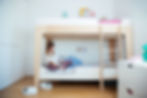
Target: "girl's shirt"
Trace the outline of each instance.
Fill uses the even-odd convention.
[[[52,54],[47,54],[45,58],[45,64],[52,63],[53,63],[57,66],[59,66],[59,59],[57,55],[54,54],[50,55]]]

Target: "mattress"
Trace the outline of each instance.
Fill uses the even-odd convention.
[[[39,25],[80,25],[78,26],[82,25],[86,25],[99,26],[97,25],[101,24],[98,19],[94,18],[50,18],[48,19],[39,19],[36,24]],[[127,19],[122,19],[121,21],[121,25],[124,26],[129,26],[130,25],[130,21]],[[105,25],[108,25],[108,23],[105,23]],[[118,25],[117,23],[116,25]]]
[[[48,70],[44,67],[41,67],[40,72],[40,79],[42,79],[47,80],[45,79],[54,80],[66,80],[64,81],[70,80],[74,81],[75,79],[75,81],[79,80],[77,81],[84,80],[91,81],[98,80],[99,78],[99,68],[100,70],[99,66],[94,66],[96,65],[91,66],[83,65],[82,66],[74,67],[75,68],[70,68],[65,70],[61,70],[54,72]],[[115,68],[110,67],[112,68],[105,68],[104,71],[103,76],[104,74],[104,79],[116,79],[117,71],[117,69]]]
[[[119,23],[101,23],[100,20],[96,19],[88,18],[69,18],[65,19],[61,18],[52,18],[48,19],[42,19],[38,20],[38,22],[36,24],[37,28],[38,27],[44,28],[45,32],[50,32],[50,34],[55,35],[64,34],[68,35],[66,34],[73,34],[74,31],[74,34],[79,34],[79,32],[82,34],[96,34],[96,36],[100,28],[99,27],[103,28],[101,29],[101,33],[102,32],[110,34],[116,34],[117,31],[118,33],[118,28],[121,27],[122,34],[123,33],[127,32],[128,29],[125,28],[130,28],[131,26],[131,24],[129,20],[125,19],[121,20],[122,21],[118,24]],[[49,28],[51,29],[46,29]]]

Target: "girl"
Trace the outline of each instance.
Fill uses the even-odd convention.
[[[55,54],[54,49],[54,44],[51,40],[47,42],[46,49],[46,53],[45,62],[45,66],[52,71],[59,69],[59,59],[57,55]]]
[[[62,60],[59,60],[59,56],[56,55],[54,51],[54,44],[51,40],[47,42],[46,53],[45,64],[48,69],[52,71],[55,71],[59,69],[65,69],[71,67],[73,67],[77,65],[82,65],[82,62],[77,58],[73,56],[69,56],[68,58],[64,59],[62,57]]]

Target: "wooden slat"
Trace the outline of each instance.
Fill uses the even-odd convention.
[[[99,27],[100,37],[100,41],[99,50],[100,48],[99,53],[100,63],[99,74],[99,78],[100,86],[101,90],[104,90],[104,78],[103,74],[104,68],[104,59],[103,55],[104,51],[103,53],[104,47],[103,49],[104,40],[104,36],[103,35],[101,26]]]
[[[34,79],[34,83],[37,89],[39,86],[39,78],[40,72],[41,58],[41,42],[42,44],[41,40],[42,42],[42,37],[43,37],[41,33],[39,33],[43,31],[38,30],[35,34],[35,44],[34,51],[35,49],[34,60],[34,65],[35,73],[34,77],[35,75]]]

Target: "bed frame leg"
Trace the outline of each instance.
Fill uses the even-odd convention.
[[[100,90],[104,90],[105,88],[104,83],[104,79],[103,70],[104,72],[103,67],[105,66],[100,66],[103,68],[100,68],[99,72],[100,70],[99,74],[99,78],[100,76],[99,81],[99,86]]]
[[[104,82],[102,81],[100,81],[100,87],[99,85],[100,89],[100,90],[104,90],[105,89]]]
[[[38,78],[35,78],[34,86],[36,87],[39,92],[39,84],[40,82]]]
[[[103,48],[104,40],[104,36],[102,32],[101,33],[102,28],[103,27],[99,26],[100,40],[100,46],[99,44],[100,52],[99,56],[100,58],[100,63],[99,76],[99,84],[100,90],[104,90],[104,77],[103,73],[104,69],[104,62],[103,58],[104,60],[103,55]]]

